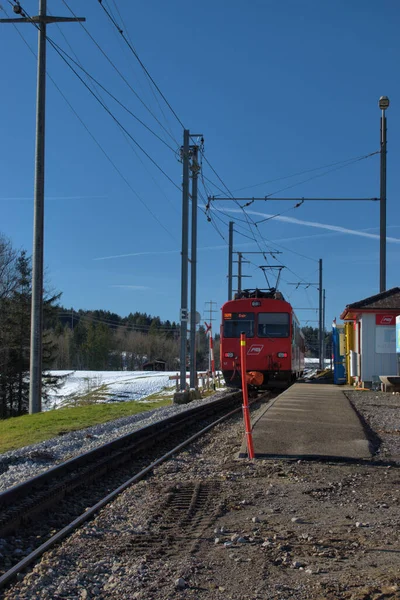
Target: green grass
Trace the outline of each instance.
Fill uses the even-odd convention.
[[[0,453],[37,443],[54,437],[102,423],[164,406],[171,404],[171,397],[154,394],[145,402],[132,401],[95,404],[91,403],[69,408],[62,408],[32,415],[25,415],[4,420],[0,420]]]

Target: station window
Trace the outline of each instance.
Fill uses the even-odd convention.
[[[285,338],[290,336],[290,321],[288,313],[258,313],[258,327],[257,331],[259,337]]]
[[[224,314],[224,325],[223,330],[225,338],[239,338],[241,333],[244,332],[246,335],[246,337],[254,337],[254,325],[255,317],[254,313],[247,313],[243,312],[241,313],[230,313]]]

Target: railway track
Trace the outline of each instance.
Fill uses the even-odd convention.
[[[37,476],[0,494],[0,552],[3,556],[0,563],[0,590],[50,548],[68,535],[129,486],[146,477],[153,469],[212,428],[218,423],[241,410],[241,391],[226,395],[220,399],[189,410],[124,436],[60,464]],[[185,485],[179,490],[172,491],[166,511],[171,517],[163,522],[180,523],[182,527],[190,527],[195,530],[194,540],[200,535],[203,527],[202,520],[208,512],[201,509],[207,501],[209,493],[207,486],[197,486]],[[163,551],[160,539],[143,539],[138,544],[150,545],[156,551]]]

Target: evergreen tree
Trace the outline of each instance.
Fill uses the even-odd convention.
[[[3,299],[2,310],[5,320],[3,331],[3,341],[6,358],[2,366],[1,380],[2,394],[1,418],[21,414],[27,411],[29,396],[29,356],[30,334],[30,304],[31,300],[30,277],[30,266],[25,251],[22,251],[16,260],[15,268],[16,282],[15,288],[7,298]]]
[[[2,355],[0,378],[0,417],[4,418],[25,413],[28,409],[29,403],[29,375],[30,353],[31,290],[31,262],[25,251],[21,251],[15,258],[14,270],[15,284],[1,300],[1,312],[3,321],[1,331],[1,357]],[[43,345],[43,362],[44,368],[51,367],[55,357],[53,341],[48,339],[44,334]],[[49,318],[54,318],[54,302],[60,296],[55,296],[44,299],[44,314]],[[49,386],[53,387],[57,385],[56,378],[46,376],[43,380],[43,397],[46,398]]]
[[[92,323],[89,325],[86,344],[86,351],[88,368],[92,370],[105,370],[109,368],[109,363],[111,347],[111,331],[107,324],[101,323]]]

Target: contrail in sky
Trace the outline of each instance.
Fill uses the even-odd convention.
[[[81,196],[46,196],[44,200],[71,200],[92,199],[106,199],[108,196]],[[18,201],[33,200],[33,197],[0,197],[0,201]]]
[[[147,251],[130,253],[124,254],[101,257],[94,258],[93,260],[99,261],[100,260],[104,260],[129,257],[137,256],[152,255],[167,254],[178,253],[181,251],[177,250],[170,250],[168,251]]]
[[[135,285],[130,285],[124,284],[122,285],[110,285],[110,287],[115,288],[122,288],[138,290],[147,290],[151,289],[147,286]]]
[[[273,220],[316,228],[324,229],[335,232],[380,240],[380,236],[377,234],[369,233],[365,231],[355,230],[333,225],[325,224],[317,222],[301,220],[296,218],[283,216],[276,216],[272,214],[258,212],[251,210],[247,210],[246,213],[267,218],[275,217]],[[400,238],[386,237],[387,241],[396,243],[400,243]],[[231,209],[223,211],[226,213],[241,213],[241,209]]]
[[[376,239],[380,239],[380,235],[369,233],[367,229],[363,230],[353,230],[340,227],[293,219],[291,220],[297,223],[325,229],[329,229],[333,233],[324,233],[289,237],[269,240],[269,243],[276,243],[302,240],[321,237],[327,237],[345,233],[355,235]],[[180,253],[180,250],[173,250],[165,251],[162,250],[158,251],[146,251],[115,255],[93,258],[96,261],[138,256],[168,254],[175,254]],[[197,250],[227,250],[228,244],[216,246],[200,247]],[[236,247],[254,246],[255,242],[237,244]],[[400,239],[397,238],[387,237],[388,241],[399,243]],[[399,228],[400,225],[388,225],[388,228]],[[254,212],[251,214],[264,215],[264,213],[258,213]],[[290,218],[284,217],[285,220]],[[378,228],[369,228],[372,229],[380,229]],[[229,212],[235,212],[233,210]]]
[[[146,251],[131,253],[116,255],[107,256],[94,258],[93,260],[99,261],[100,260],[106,260],[110,259],[130,257],[137,256],[154,255],[165,254],[177,254],[181,252],[180,250],[173,250],[165,251],[162,250],[158,251]],[[219,245],[221,246],[199,247],[198,250],[216,250],[225,249],[229,246],[225,245]],[[252,243],[244,245],[252,245]]]

